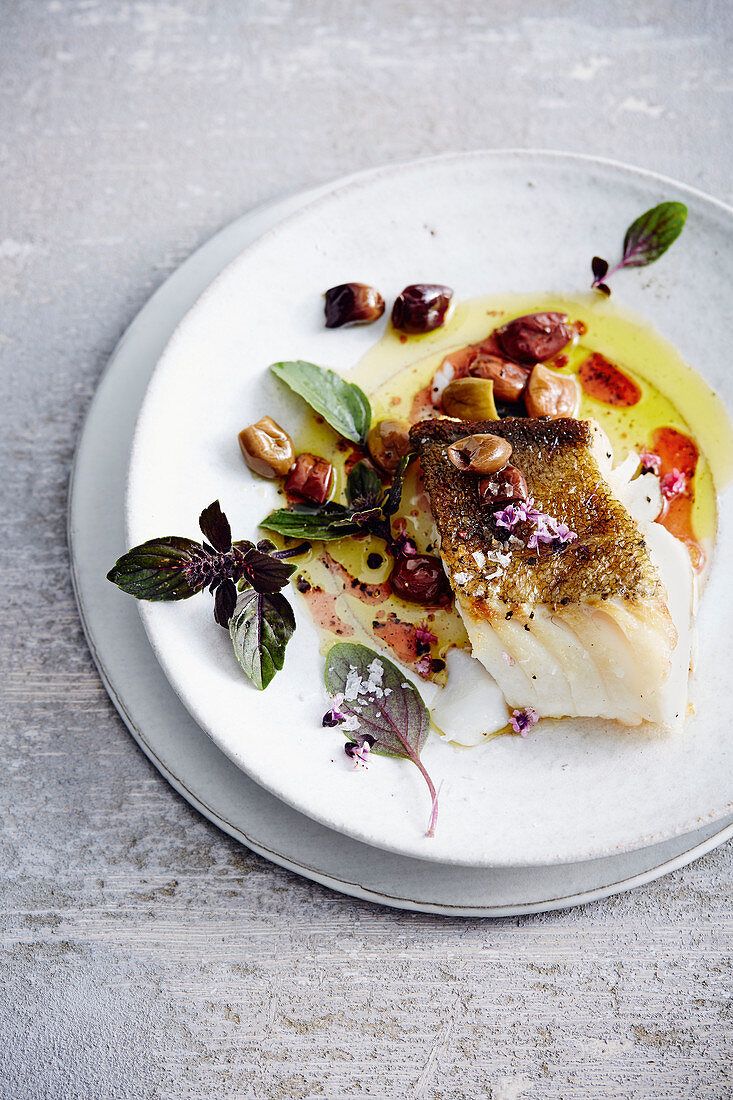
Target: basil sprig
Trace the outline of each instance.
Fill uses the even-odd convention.
[[[411,454],[401,459],[390,486],[385,491],[378,473],[363,460],[355,464],[348,477],[346,488],[347,504],[331,502],[321,506],[297,505],[287,509],[277,509],[260,522],[260,526],[285,536],[325,541],[333,541],[363,530],[383,539],[390,546],[392,542],[390,518],[399,508],[406,470],[415,455]]]
[[[185,599],[207,588],[214,597],[214,619],[223,628],[229,627],[237,658],[256,687],[263,689],[283,664],[285,647],[295,627],[292,609],[280,592],[296,568],[285,560],[309,549],[308,543],[283,551],[277,551],[272,541],[262,540],[256,545],[248,540],[232,542],[230,525],[217,500],[200,513],[199,524],[205,540],[200,543],[177,535],[152,539],[132,549],[120,558],[107,575],[107,579],[135,598],[156,601],[172,601]]]
[[[661,257],[674,242],[683,230],[687,215],[687,207],[682,203],[674,201],[666,201],[647,211],[634,221],[627,231],[624,240],[622,258],[616,266],[609,270],[609,263],[604,259],[597,256],[593,257],[591,265],[594,279],[591,285],[608,297],[611,293],[606,280],[617,271],[625,267],[641,267],[649,265]]]

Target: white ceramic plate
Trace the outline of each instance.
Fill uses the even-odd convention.
[[[656,269],[622,275],[615,286],[625,302],[645,315],[722,394],[731,396],[726,370],[733,224],[730,210],[679,185],[613,164],[552,154],[504,153],[449,157],[387,170],[336,191],[286,221],[241,255],[206,292],[175,333],[153,377],[139,420],[130,467],[127,534],[130,544],[167,532],[196,536],[196,517],[203,506],[218,496],[238,537],[249,537],[272,503],[268,488],[246,474],[236,447],[236,432],[266,411],[289,425],[303,412],[267,375],[266,366],[275,359],[304,358],[348,370],[379,334],[372,329],[331,332],[322,328],[321,291],[351,277],[374,283],[390,298],[411,280],[439,280],[453,285],[459,299],[498,291],[584,290],[591,253],[614,254],[622,231],[638,213],[662,199],[681,198],[691,209],[686,233]],[[561,723],[528,740],[502,739],[467,753],[432,737],[423,756],[432,774],[443,781],[439,830],[434,840],[425,840],[426,796],[417,770],[403,762],[375,759],[366,773],[351,770],[338,735],[319,726],[324,707],[321,660],[307,615],[298,607],[298,629],[285,668],[265,694],[253,691],[235,665],[226,634],[214,625],[205,597],[173,605],[140,604],[143,621],[165,673],[187,707],[220,748],[262,785],[309,816],[368,843],[420,858],[475,865],[514,866],[583,860],[650,845],[730,813],[731,759],[724,715],[733,695],[727,616],[730,592],[723,565],[731,547],[730,500],[723,499],[717,557],[699,617],[700,653],[695,715],[682,739],[647,741],[623,729],[601,734],[592,722]]]
[[[648,882],[704,854],[731,836],[733,825],[717,823],[654,846],[593,861],[545,867],[475,868],[406,858],[349,839],[300,814],[255,783],[216,747],[182,706],[152,655],[133,601],[119,601],[119,594],[105,579],[105,571],[123,544],[123,507],[130,444],[139,408],[152,371],[175,326],[216,274],[249,243],[313,197],[312,193],[281,200],[243,216],[191,256],[154,295],[120,342],[97,389],[77,448],[69,495],[69,541],[74,588],[90,650],[114,704],[143,751],[180,794],[214,824],[271,861],[346,894],[387,905],[440,914],[496,917],[538,912],[586,903]]]

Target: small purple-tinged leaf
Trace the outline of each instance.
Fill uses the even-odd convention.
[[[599,257],[593,257],[592,264],[594,279],[591,286],[607,296],[611,293],[606,280],[617,271],[625,267],[641,267],[649,265],[661,257],[682,232],[687,216],[687,207],[682,203],[668,200],[647,211],[634,221],[627,231],[624,240],[622,259],[610,270],[607,262]]]
[[[228,627],[230,619],[234,611],[237,600],[237,591],[236,586],[232,580],[227,578],[217,587],[215,596],[214,615],[215,621],[224,628]]]
[[[325,680],[329,693],[339,697],[339,710],[349,721],[351,728],[344,731],[348,739],[368,735],[374,738],[373,752],[383,755],[408,759],[419,769],[430,791],[431,811],[427,836],[433,836],[437,814],[437,794],[433,783],[419,757],[427,739],[430,727],[429,713],[417,689],[391,661],[363,645],[350,643],[337,643],[330,649],[326,659]]]
[[[245,673],[258,689],[264,690],[278,671],[283,667],[286,647],[295,629],[295,621],[292,608],[281,593],[263,594],[249,589],[239,594],[234,612],[229,621],[229,629],[236,657]]]
[[[230,524],[221,509],[218,499],[203,510],[199,518],[199,526],[205,537],[219,553],[226,553],[232,545]]]
[[[664,202],[642,214],[628,229],[624,241],[623,256],[620,267],[641,267],[656,261],[671,245],[681,233],[686,221],[687,208],[682,202]]]

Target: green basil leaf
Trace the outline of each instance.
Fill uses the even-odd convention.
[[[229,621],[229,629],[236,657],[245,673],[258,689],[264,690],[278,671],[283,668],[286,647],[296,627],[292,607],[281,593],[265,594],[249,589],[239,594],[235,609]]]
[[[357,505],[362,508],[376,504],[382,489],[381,479],[373,467],[364,461],[359,461],[354,466],[347,477],[346,492],[347,499],[351,505]]]
[[[202,589],[206,583],[196,566],[208,556],[201,545],[187,538],[171,536],[151,540],[132,549],[120,558],[109,572],[106,577],[127,593],[139,599],[154,601],[174,601],[188,598]]]
[[[351,510],[339,505],[327,505],[322,509],[297,508],[275,510],[260,523],[261,527],[291,538],[303,538],[330,541],[355,533],[359,528],[353,521]]]
[[[270,370],[300,396],[337,431],[346,438],[356,443],[364,443],[371,421],[371,407],[368,399],[359,387],[346,381],[335,372],[305,361],[286,361],[270,365]]]
[[[660,204],[641,215],[628,229],[624,241],[622,267],[641,267],[652,263],[662,256],[681,233],[686,221],[687,208],[683,203],[668,201]]]

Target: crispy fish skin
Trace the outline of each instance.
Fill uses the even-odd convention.
[[[665,594],[640,528],[605,483],[594,452],[602,435],[592,422],[569,419],[506,418],[502,420],[466,423],[448,419],[425,420],[413,426],[410,439],[418,448],[431,508],[441,539],[441,551],[453,584],[462,600],[472,603],[475,614],[483,609],[490,619],[495,616],[497,602],[511,608],[544,603],[552,608],[578,603],[597,603],[616,596],[635,603],[663,601]],[[480,505],[476,477],[456,469],[446,455],[448,445],[470,434],[485,433],[501,436],[513,445],[511,461],[523,474],[536,507],[577,532],[577,539],[558,547],[542,545],[538,552],[510,542],[507,529],[497,526],[492,507]]]
[[[433,515],[441,541],[441,554],[476,658],[487,667],[511,707],[531,707],[544,717],[584,716],[609,718],[634,727],[645,720],[672,730],[681,726],[686,712],[690,641],[690,606],[678,613],[679,633],[671,614],[668,594],[641,528],[604,479],[613,462],[607,438],[592,420],[511,418],[471,424],[446,419],[426,420],[412,427],[411,438],[418,448]],[[541,544],[539,550],[525,546],[528,532],[522,523],[511,533],[497,525],[492,507],[480,505],[476,477],[456,469],[445,454],[449,443],[479,431],[502,436],[513,445],[511,461],[523,473],[537,509],[568,525],[578,538],[562,545]],[[691,596],[690,566],[684,553],[669,582]],[[648,524],[650,540],[662,533]]]

